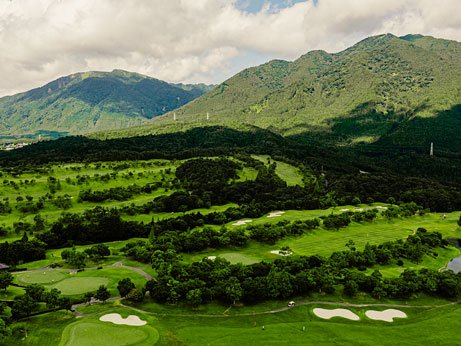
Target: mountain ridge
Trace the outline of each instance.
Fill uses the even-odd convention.
[[[201,95],[213,87],[202,84],[197,86],[193,85],[175,84],[169,83],[137,73],[116,69],[110,72],[95,71],[81,72],[61,77],[42,86],[25,92],[0,98],[0,114],[2,121],[0,125],[0,136],[32,136],[43,133],[53,134],[57,136],[65,134],[81,134],[109,129],[120,128],[141,124],[152,118],[179,107]]]
[[[461,43],[422,35],[408,35],[400,37],[390,34],[385,34],[367,38],[340,52],[331,54],[321,50],[311,51],[291,62],[280,60],[272,60],[262,65],[246,69],[220,84],[213,90],[176,110],[176,122],[171,112],[150,121],[141,127],[95,134],[101,138],[130,136],[139,133],[161,133],[210,124],[216,124],[237,127],[246,124],[257,126],[287,136],[305,134],[311,137],[325,138],[333,145],[377,144],[387,138],[386,143],[396,143],[406,146],[405,134],[421,133],[421,121],[412,121],[417,118],[432,118],[431,125],[443,129],[441,113],[448,112],[450,127],[445,134],[454,141],[461,143],[461,135],[456,130],[461,124],[457,115],[461,101]],[[431,136],[430,130],[426,129],[425,137],[419,145],[425,145],[428,141],[443,142],[444,138]],[[453,147],[449,150],[461,150],[461,145]],[[402,125],[406,131],[396,131]],[[207,112],[210,119],[206,120]]]

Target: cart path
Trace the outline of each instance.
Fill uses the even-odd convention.
[[[285,306],[279,309],[275,309],[266,311],[246,313],[226,315],[224,314],[172,314],[146,311],[135,307],[123,305],[114,307],[91,313],[85,314],[75,311],[75,308],[86,305],[84,303],[72,305],[74,315],[82,317],[96,315],[103,312],[124,308],[134,310],[142,313],[154,315],[174,316],[183,317],[199,317],[222,318],[245,316],[249,316],[278,313],[293,308],[291,307]],[[406,308],[422,308],[426,309],[435,308],[441,308],[457,304],[459,302],[455,302],[439,305],[417,305],[395,304],[383,304],[377,303],[363,304],[359,304],[339,302],[315,301],[308,301],[306,302],[300,302],[296,303],[296,306],[301,305],[332,305],[350,307],[383,307]],[[107,300],[114,300],[121,299],[121,297],[114,297]]]

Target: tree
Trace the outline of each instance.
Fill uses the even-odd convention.
[[[0,342],[2,342],[2,339],[11,335],[11,330],[7,325],[3,319],[0,319]]]
[[[351,202],[352,204],[352,205],[356,206],[361,203],[361,202],[360,198],[356,196],[356,197],[353,198]]]
[[[187,302],[196,307],[202,303],[202,292],[200,288],[196,288],[198,289],[194,289],[187,292],[186,296]]]
[[[68,297],[61,296],[58,300],[58,304],[59,308],[69,310],[71,310],[72,306],[72,302],[70,298]]]
[[[85,303],[89,303],[92,299],[94,296],[94,292],[86,292],[84,295],[84,301]]]
[[[25,294],[20,296],[16,296],[11,310],[12,316],[15,318],[17,318],[30,315],[30,314],[36,310],[37,310],[39,305],[37,301],[27,294]]]
[[[36,301],[38,302],[42,300],[45,292],[45,288],[42,286],[38,284],[34,284],[27,286],[25,289],[26,294],[27,294]]]
[[[7,289],[7,288],[13,281],[13,275],[9,272],[8,272],[5,271],[0,273],[0,289],[4,289],[5,293]]]
[[[127,298],[129,299],[136,302],[140,302],[144,300],[145,295],[143,290],[139,290],[135,288],[134,288],[128,293]]]
[[[121,296],[122,297],[126,297],[131,291],[131,290],[135,288],[135,286],[130,279],[131,278],[124,278],[118,282],[117,288]]]
[[[240,284],[239,280],[235,277],[230,277],[227,281],[225,287],[226,285],[225,292],[226,296],[229,300],[233,301],[234,306],[237,300],[238,302],[243,295],[243,291]]]
[[[344,293],[347,295],[352,297],[353,296],[357,294],[359,287],[356,281],[352,280],[347,280],[345,284],[344,285]]]
[[[104,303],[110,296],[110,294],[106,287],[104,285],[100,285],[94,297],[99,300],[103,302]]]
[[[58,289],[54,288],[49,291],[45,292],[43,295],[43,299],[46,303],[48,308],[53,309],[54,309],[59,306],[59,300],[61,292]]]

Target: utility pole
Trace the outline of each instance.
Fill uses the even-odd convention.
[[[207,111],[207,115],[206,119],[209,120],[209,113]]]
[[[176,113],[174,111],[174,118],[173,116],[175,122],[177,120],[176,117]]]
[[[431,158],[433,155],[433,142],[431,142],[430,153]]]

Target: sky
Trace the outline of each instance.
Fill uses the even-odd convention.
[[[330,52],[338,52],[369,36],[390,33],[398,36],[414,33],[461,41],[461,0],[220,0],[0,0],[0,96],[9,95],[43,85],[59,77],[82,71],[108,71],[119,69],[140,73],[169,82],[218,84],[245,68],[276,59],[293,60],[311,50],[320,49]]]

